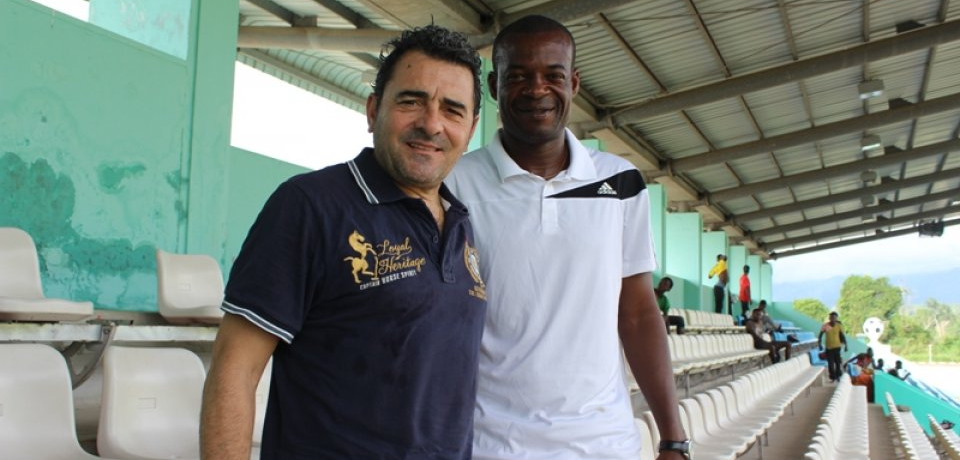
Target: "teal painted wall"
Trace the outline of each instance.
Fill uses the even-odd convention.
[[[889,392],[893,396],[894,402],[898,405],[909,406],[912,414],[928,436],[933,436],[926,414],[932,414],[937,421],[950,420],[955,423],[954,432],[960,434],[960,425],[956,425],[960,417],[960,410],[895,377],[882,373],[874,374],[875,396],[877,403],[881,405],[885,415],[889,415],[889,410],[886,403],[885,393]]]
[[[227,211],[231,224],[227,234],[226,244],[227,270],[231,267],[250,228],[270,194],[283,182],[290,177],[310,171],[306,168],[279,161],[254,153],[233,147],[229,169],[232,184],[244,184],[232,187],[227,204]]]
[[[757,299],[760,300],[767,300],[768,304],[774,299],[773,284],[773,267],[770,263],[763,262],[760,266],[759,274],[760,284],[760,288]]]
[[[702,229],[702,218],[699,213],[690,212],[686,213],[667,213],[665,221],[665,243],[664,268],[665,272],[674,275],[675,286],[673,290],[682,293],[682,304],[675,305],[679,307],[697,309],[701,305],[700,298],[701,294],[700,287],[700,264],[701,258],[700,254]]]
[[[665,268],[665,256],[666,252],[665,247],[665,213],[666,199],[664,187],[660,184],[649,184],[648,182],[647,186],[650,203],[650,219],[653,242],[658,264],[654,274],[658,277],[662,277],[666,273]]]
[[[713,295],[713,287],[716,283],[718,277],[708,278],[708,273],[716,263],[718,254],[727,254],[728,250],[728,239],[726,233],[721,231],[709,231],[703,233],[701,239],[701,267],[699,279],[699,288],[701,293],[700,300],[700,310],[714,312],[715,310],[715,301]]]
[[[750,268],[749,278],[751,283],[751,294],[752,304],[751,308],[755,308],[760,298],[762,287],[761,265],[762,261],[761,257],[757,255],[747,255],[747,264]],[[742,267],[739,267],[735,272],[739,275],[738,276],[743,274]]]
[[[226,270],[267,194],[281,181],[300,169],[229,147],[238,4],[227,2],[189,2],[188,45],[185,60],[25,0],[0,1],[0,60],[23,64],[0,66],[0,214],[0,225],[22,227],[35,238],[41,261],[41,272],[46,296],[93,301],[98,309],[156,311],[155,249],[208,254],[219,260]],[[183,1],[151,5],[151,14],[163,16],[163,6],[177,11],[182,24]],[[42,40],[8,38],[43,36]],[[161,29],[172,23],[151,22]]]
[[[0,1],[0,61],[9,63],[0,67],[0,181],[0,225],[21,227],[34,236],[40,253],[44,286],[47,296],[93,300],[98,307],[137,309],[154,303],[156,286],[154,248],[158,245],[175,246],[178,226],[185,220],[185,203],[180,199],[181,167],[189,90],[186,62],[64,15],[53,15],[49,9],[25,0]]]

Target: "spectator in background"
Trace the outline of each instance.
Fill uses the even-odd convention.
[[[904,381],[910,374],[910,372],[903,369],[903,364],[901,360],[897,360],[894,367],[888,370],[888,374],[896,377]]]
[[[838,319],[838,312],[830,312],[829,319],[821,328],[818,338],[818,346],[820,350],[825,350],[828,364],[828,373],[832,382],[838,381],[843,373],[841,352],[841,348],[846,352],[848,348],[842,324]],[[826,343],[823,342],[823,336],[826,336]]]
[[[874,369],[883,372],[885,371],[884,366],[884,360],[880,357],[874,364]]]
[[[873,375],[874,371],[873,366],[873,349],[868,347],[867,352],[859,354],[850,360],[855,366],[855,370],[851,372],[851,383],[855,385],[865,386],[867,389],[867,401],[871,403],[874,402],[874,398]]]
[[[671,290],[673,286],[673,280],[669,277],[663,277],[654,290],[656,297],[658,306],[664,318],[668,334],[670,326],[676,326],[677,335],[685,333],[685,319],[681,316],[673,315],[669,315],[670,303],[665,294]]]
[[[749,308],[752,301],[751,288],[749,276],[750,269],[748,265],[743,265],[743,273],[739,281],[739,299],[741,306],[743,319],[747,319]]]
[[[780,362],[780,357],[779,350],[784,349],[784,359],[789,360],[791,356],[792,347],[790,343],[786,341],[781,341],[769,340],[764,336],[762,320],[762,312],[758,309],[754,309],[751,313],[750,319],[745,323],[746,332],[750,334],[753,339],[755,349],[768,350],[773,363]]]
[[[774,321],[766,311],[767,303],[765,300],[760,300],[757,309],[761,311],[761,322],[763,326],[764,332],[768,333],[772,335],[776,332],[783,333],[782,325]],[[786,334],[787,341],[791,343],[796,343],[800,340],[797,339],[796,334]]]
[[[723,313],[724,302],[726,297],[726,291],[729,280],[727,265],[727,257],[723,254],[717,254],[717,262],[708,273],[708,279],[716,275],[717,281],[713,289],[715,301],[715,313]],[[732,314],[732,307],[728,309],[728,314]]]

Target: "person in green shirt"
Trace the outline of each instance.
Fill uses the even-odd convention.
[[[685,319],[681,316],[673,315],[669,315],[670,303],[665,294],[673,288],[673,280],[669,277],[663,277],[654,290],[655,292],[658,306],[662,313],[668,334],[671,326],[676,326],[677,334],[683,334],[685,330]]]

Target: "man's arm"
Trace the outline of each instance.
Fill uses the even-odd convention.
[[[847,341],[844,333],[842,329],[840,330],[839,336],[840,340],[844,347],[844,351],[849,351]]]
[[[661,439],[668,440],[680,440],[687,439],[680,421],[672,369],[665,328],[662,327],[662,317],[656,303],[650,272],[623,278],[619,304],[619,333],[628,362],[658,426]],[[680,454],[672,451],[665,451],[656,458],[662,460],[683,458]]]
[[[822,350],[823,350],[823,344],[822,339],[825,333],[822,327],[821,326],[821,330],[818,336],[818,348]]]
[[[225,313],[213,346],[212,359],[204,386],[200,428],[201,456],[202,460],[246,460],[250,457],[255,409],[255,392],[264,369],[276,346],[278,339],[242,317]]]

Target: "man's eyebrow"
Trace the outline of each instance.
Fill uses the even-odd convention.
[[[429,99],[429,95],[426,91],[416,90],[402,90],[397,93],[396,98],[411,97],[424,100]],[[442,98],[442,103],[448,106],[466,111],[467,107],[465,103],[451,98]]]

